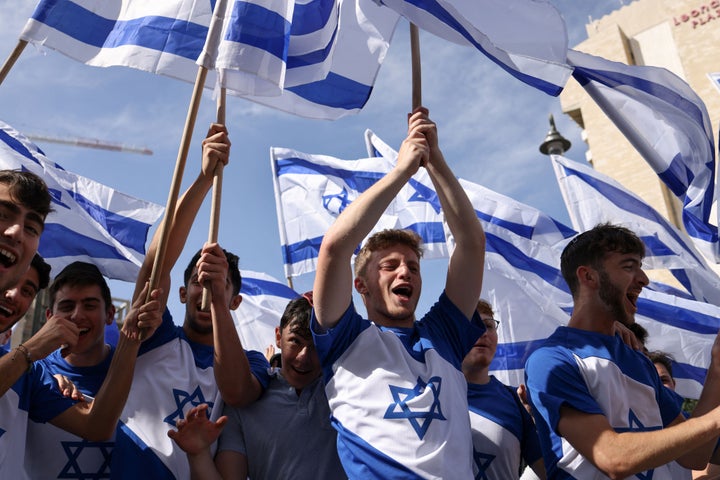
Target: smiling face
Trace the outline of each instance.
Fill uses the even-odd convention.
[[[612,319],[627,325],[634,323],[634,316],[637,311],[637,300],[642,290],[649,282],[648,278],[642,268],[642,257],[638,254],[611,252],[606,255],[598,272],[599,278],[598,297]]]
[[[31,261],[37,250],[40,238],[44,225],[44,216],[20,203],[13,198],[7,185],[0,183],[0,291],[10,288],[16,284],[22,275],[26,274]]]
[[[186,333],[191,340],[212,345],[212,319],[210,311],[202,311],[202,305],[203,287],[198,281],[198,271],[196,266],[190,275],[186,286],[180,288],[180,301],[186,305],[186,310],[185,319],[183,327]],[[229,273],[226,280],[226,296],[230,299],[229,309],[234,310],[238,307],[242,299],[241,295],[233,295],[234,287]]]
[[[21,278],[17,285],[0,295],[0,332],[4,332],[11,328],[27,311],[35,298],[39,288],[39,275],[36,269],[31,267],[26,272]]]
[[[99,286],[95,284],[88,285],[64,285],[57,290],[52,308],[48,310],[47,316],[57,315],[67,319],[76,324],[80,332],[78,342],[70,351],[69,362],[72,356],[80,356],[98,363],[104,358],[105,346],[104,338],[106,325],[110,324],[113,320],[115,309],[113,305],[106,305]]]
[[[320,361],[311,336],[302,335],[310,332],[296,324],[292,322],[281,330],[276,327],[276,345],[281,351],[281,373],[284,379],[292,386],[299,391],[320,377],[322,371]]]
[[[413,248],[399,244],[372,252],[363,275],[356,278],[355,283],[356,290],[361,294],[371,321],[383,326],[409,327],[413,324],[415,317],[415,311],[421,291],[422,283],[419,259]]]

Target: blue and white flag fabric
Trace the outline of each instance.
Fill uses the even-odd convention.
[[[475,0],[378,0],[384,5],[397,12],[419,27],[449,41],[475,47],[516,78],[540,90],[552,95],[558,95],[565,85],[572,71],[566,60],[568,42],[566,25],[558,10],[547,0],[485,0],[479,3]]]
[[[559,326],[566,325],[572,312],[572,298],[560,271],[560,256],[565,246],[578,232],[536,209],[477,184],[459,179],[476,211],[486,233],[486,259],[482,296],[492,304],[500,320],[499,339],[496,355],[490,367],[493,374],[506,384],[515,385],[524,382],[524,364],[529,354]],[[718,307],[657,291],[660,284],[643,290],[636,320],[651,332],[648,348],[671,352],[675,358],[679,393],[688,397],[697,398],[701,390],[710,356],[711,347],[720,324]],[[365,135],[369,153],[395,159],[397,154],[369,130]],[[452,250],[452,237],[448,236],[449,250]]]
[[[51,193],[53,211],[47,216],[38,251],[52,267],[54,273],[75,261],[85,261],[97,265],[101,272],[108,278],[134,282],[144,258],[146,237],[149,229],[158,219],[164,210],[161,206],[126,195],[107,186],[65,170],[59,165],[47,159],[43,152],[20,133],[5,123],[0,122],[0,168],[31,171],[45,180]]]
[[[279,327],[281,317],[289,301],[301,295],[268,274],[241,269],[242,281],[241,294],[243,299],[240,306],[232,314],[244,349],[263,352],[269,344],[275,345],[275,327]]]
[[[717,217],[711,220],[711,210],[715,197],[716,174],[715,169],[715,148],[711,124],[704,104],[698,95],[681,79],[667,70],[656,67],[627,65],[571,50],[567,59],[574,68],[573,75],[643,157],[668,187],[683,203],[682,223],[700,251],[713,263],[719,262]]]
[[[385,57],[398,18],[397,14],[377,5],[371,0],[224,0],[158,0],[151,2],[136,0],[42,0],[21,34],[20,39],[56,50],[83,63],[96,66],[125,66],[195,83],[199,64],[209,69],[206,87],[216,86],[216,71],[221,84],[229,93],[291,113],[311,118],[333,119],[359,111],[367,102],[380,66]],[[206,43],[215,4],[220,3],[214,16],[221,24]]]
[[[343,160],[328,156],[307,154],[284,148],[271,148],[271,157],[280,235],[286,276],[291,277],[314,271],[321,242],[326,231],[345,207],[393,168],[393,164],[383,157],[369,158],[357,160]],[[448,256],[439,201],[426,172],[422,170],[412,178],[393,201],[370,234],[389,228],[412,229],[423,238],[425,258],[444,258]]]
[[[643,241],[646,247],[646,255],[643,262],[646,267],[652,269],[669,269],[677,279],[695,300],[720,306],[720,276],[714,272],[686,234],[680,231],[660,214],[636,195],[628,191],[619,183],[587,166],[553,154],[551,158],[561,192],[575,229],[579,231],[585,231],[600,223],[608,222],[625,226],[636,233]]]

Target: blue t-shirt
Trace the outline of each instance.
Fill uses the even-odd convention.
[[[501,480],[518,478],[521,458],[530,466],[542,457],[536,428],[529,414],[521,404],[517,395],[493,376],[487,384],[468,383],[468,399],[473,446],[473,455],[477,470],[476,479]]]
[[[444,293],[427,315],[411,328],[380,328],[357,314],[352,303],[335,327],[322,334],[317,334],[318,328],[314,314],[312,320],[314,340],[323,366],[327,395],[332,414],[333,425],[338,432],[338,454],[350,479],[429,478],[472,478],[472,453],[465,378],[460,370],[462,360],[484,330],[473,326]]]
[[[561,406],[566,405],[584,413],[604,415],[612,427],[618,432],[654,430],[663,428],[676,419],[681,412],[682,398],[662,385],[654,366],[646,356],[628,347],[620,338],[568,327],[559,327],[540,348],[531,354],[525,368],[526,381],[540,439],[545,464],[549,479],[575,478],[584,480],[606,478],[591,462],[580,455],[557,431]],[[672,479],[669,468],[665,465],[652,470],[652,480]]]

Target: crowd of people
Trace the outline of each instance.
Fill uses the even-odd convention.
[[[638,478],[666,479],[711,478],[720,432],[720,341],[716,340],[703,391],[691,415],[682,412],[682,398],[673,392],[672,363],[662,354],[644,351],[631,331],[640,293],[649,280],[642,269],[644,245],[632,231],[606,223],[578,235],[565,247],[559,263],[575,303],[568,326],[559,327],[527,360],[525,386],[507,387],[489,373],[498,343],[498,322],[491,304],[481,299],[486,237],[471,203],[444,158],[438,144],[437,128],[422,106],[409,115],[407,135],[394,168],[344,209],[322,239],[313,290],[289,302],[275,330],[279,358],[243,348],[230,312],[242,306],[238,257],[215,243],[205,244],[186,267],[178,295],[186,310],[180,327],[165,307],[171,288],[170,273],[185,246],[192,223],[212,183],[216,165],[229,163],[230,142],[224,125],[212,125],[203,144],[200,173],[180,199],[173,217],[163,219],[169,234],[156,288],[149,292],[149,282],[159,251],[160,233],[151,240],[116,346],[105,343],[105,327],[113,322],[115,311],[107,283],[96,266],[82,261],[69,264],[50,281],[50,268],[36,252],[50,206],[50,195],[42,179],[29,172],[0,171],[0,292],[0,331],[6,331],[25,314],[39,290],[49,287],[47,322],[30,338],[0,357],[0,478],[237,479],[385,479]],[[396,194],[421,167],[430,175],[456,246],[449,260],[445,285],[432,309],[419,318],[416,310],[422,287],[420,238],[410,230],[383,230],[364,241]],[[367,319],[356,312],[353,289],[363,301]],[[203,288],[209,290],[209,308],[202,308]]]

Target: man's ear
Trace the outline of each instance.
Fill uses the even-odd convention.
[[[229,305],[230,310],[235,310],[238,308],[242,301],[242,296],[238,294],[231,299],[230,306]]]
[[[187,299],[187,290],[184,286],[180,286],[182,287],[179,287],[179,294],[180,302],[183,304],[185,304]]]
[[[106,325],[111,325],[114,320],[114,317],[116,312],[116,308],[114,304],[112,304],[107,308],[106,313]]]
[[[368,292],[367,286],[363,278],[357,276],[354,280],[354,286],[357,292],[362,295],[364,295]]]
[[[280,327],[275,327],[275,331],[276,345],[277,348],[281,348],[281,331]]]
[[[53,315],[52,310],[51,308],[47,308],[46,311],[46,320],[49,320],[52,316]]]
[[[599,273],[594,268],[587,266],[579,266],[576,271],[576,274],[580,285],[584,285],[592,288],[596,288],[599,283]]]

